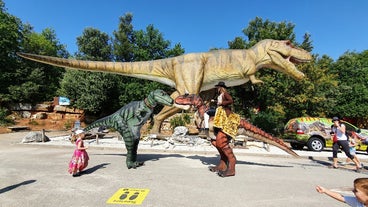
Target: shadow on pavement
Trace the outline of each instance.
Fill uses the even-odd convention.
[[[97,165],[93,167],[87,169],[83,171],[83,174],[90,174],[98,170],[99,169],[105,168],[105,166],[111,164],[109,163],[103,163],[98,165]]]
[[[201,156],[197,155],[191,156],[184,156],[180,154],[138,154],[137,159],[138,157],[138,161],[144,162],[149,161],[159,161],[160,159],[172,157],[177,158],[183,158],[183,157],[195,160],[200,160],[203,165],[214,165],[218,164],[219,160],[219,154],[214,157]],[[272,164],[260,163],[244,161],[239,161],[239,159],[236,163],[238,166],[238,164],[249,165],[254,165],[266,167],[279,167],[281,168],[292,167],[294,166],[280,165]],[[107,156],[105,155],[114,156],[126,156],[126,154],[122,153],[123,154],[118,153],[114,154],[109,153],[111,154],[95,154],[92,156],[100,155]]]
[[[327,161],[319,160],[315,159],[313,156],[309,156],[308,159],[319,164],[326,166],[331,166],[331,162]],[[329,157],[328,159],[331,160],[333,159]]]
[[[219,160],[219,156],[218,155],[215,157],[207,157],[195,155],[196,156],[187,156],[187,158],[192,159],[197,159],[201,161],[203,165],[214,165],[218,164]],[[254,165],[268,167],[291,167],[293,166],[277,165],[272,164],[258,163],[253,162],[241,161],[237,160],[236,164],[239,165],[239,164],[250,165]]]
[[[26,180],[28,181],[24,181],[20,183],[16,184],[0,189],[0,194],[1,194],[14,189],[23,185],[26,185],[36,182],[36,180]]]

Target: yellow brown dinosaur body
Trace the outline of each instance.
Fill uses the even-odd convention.
[[[199,94],[199,92],[208,90],[214,87],[215,84],[222,80],[228,86],[234,86],[241,85],[251,80],[253,84],[263,82],[256,79],[255,74],[260,68],[270,68],[284,73],[299,81],[305,75],[297,69],[294,63],[306,62],[312,59],[311,55],[306,51],[302,49],[294,47],[288,40],[272,40],[268,39],[261,41],[249,49],[243,50],[216,50],[208,52],[184,54],[176,57],[157,60],[136,62],[115,62],[85,61],[72,59],[68,59],[24,53],[17,53],[22,57],[35,61],[56,66],[82,70],[114,73],[127,76],[160,82],[177,89],[171,96],[173,98],[186,93],[193,94]],[[154,125],[151,132],[159,132],[162,121],[181,110],[178,106],[170,107],[166,105],[160,113],[155,116]]]

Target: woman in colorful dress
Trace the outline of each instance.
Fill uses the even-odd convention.
[[[230,94],[227,92],[225,83],[221,81],[215,86],[217,90],[218,97],[217,102],[218,108],[217,108],[214,120],[214,131],[216,136],[216,140],[211,140],[212,145],[216,147],[220,155],[220,161],[218,165],[209,167],[209,170],[213,172],[217,172],[219,176],[223,177],[234,176],[235,174],[236,157],[235,156],[232,149],[229,144],[231,140],[231,137],[229,131],[234,131],[232,126],[230,124],[232,121],[231,114],[233,114],[231,108],[232,103],[233,105],[233,100]],[[235,136],[237,131],[239,123],[239,119],[235,128]]]
[[[88,154],[85,150],[89,147],[85,147],[84,144],[83,140],[85,136],[85,132],[83,130],[79,129],[78,129],[72,137],[71,142],[76,144],[76,149],[75,149],[71,160],[69,163],[69,168],[68,170],[70,174],[74,177],[79,176],[82,170],[83,170],[87,167],[89,158]]]

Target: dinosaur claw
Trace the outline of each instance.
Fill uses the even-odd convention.
[[[219,171],[218,174],[219,176],[224,178],[225,177],[235,176],[235,173],[231,173],[227,171]]]
[[[131,168],[136,169],[138,167],[145,165],[144,164],[144,162],[140,162],[136,161],[136,162],[127,163],[127,168],[129,169],[133,169]]]

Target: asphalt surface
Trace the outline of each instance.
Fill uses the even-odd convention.
[[[75,146],[63,142],[29,144],[19,143],[28,132],[18,132],[0,135],[0,205],[5,207],[34,206],[40,207],[45,206],[99,206],[136,205],[143,206],[164,207],[183,206],[187,207],[206,206],[216,207],[229,206],[235,207],[280,206],[286,207],[305,206],[347,206],[317,192],[314,187],[318,184],[330,188],[341,190],[346,187],[352,187],[352,183],[355,178],[367,176],[367,170],[357,173],[352,170],[334,169],[329,169],[331,152],[314,153],[303,151],[296,151],[302,156],[298,158],[292,157],[271,147],[270,151],[257,147],[250,147],[246,149],[236,149],[235,153],[237,157],[236,177],[221,178],[208,170],[208,166],[218,163],[218,155],[214,149],[201,151],[199,147],[195,150],[180,148],[160,148],[140,146],[138,158],[146,163],[143,167],[128,170],[125,165],[125,146],[108,146],[103,144],[95,145],[91,142],[88,150],[90,161],[85,173],[78,177],[72,177],[67,171],[68,164]],[[358,155],[363,163],[367,163],[365,154]],[[340,161],[345,161],[345,156],[340,153]]]

